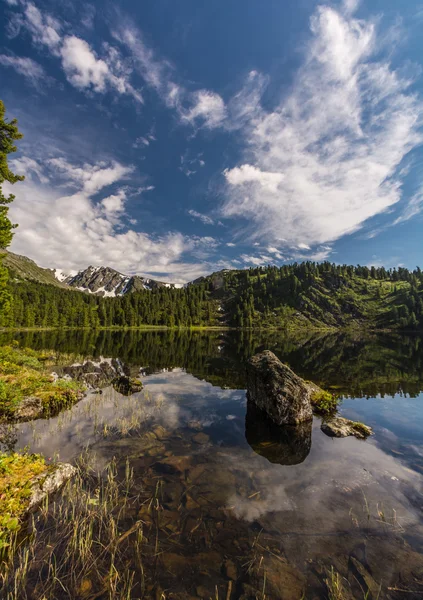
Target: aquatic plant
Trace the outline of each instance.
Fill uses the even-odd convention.
[[[66,484],[60,498],[46,499],[37,514],[31,518],[29,539],[22,541],[15,536],[10,545],[0,576],[0,585],[4,590],[8,600],[34,595],[40,598],[75,598],[86,595],[124,600],[131,597],[131,590],[135,587],[134,571],[127,568],[127,559],[131,556],[131,563],[138,565],[141,575],[143,571],[142,545],[144,540],[142,520],[138,520],[129,527],[122,529],[137,502],[137,497],[131,497],[129,492],[133,481],[132,470],[127,463],[123,480],[118,482],[116,464],[112,460],[102,477],[96,476],[82,458],[76,476]],[[136,585],[143,589],[144,584],[138,573]]]

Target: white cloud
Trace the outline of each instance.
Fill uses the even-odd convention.
[[[214,224],[214,220],[210,217],[204,214],[198,212],[192,209],[190,209],[189,211],[188,209],[188,214],[192,217],[196,219],[199,219],[203,224],[208,225],[212,225]]]
[[[71,84],[80,89],[92,87],[96,92],[104,92],[110,76],[108,66],[103,60],[97,59],[87,42],[74,36],[70,36],[65,39],[61,50],[62,60],[62,64],[68,80]]]
[[[48,160],[48,163],[56,169],[56,174],[64,176],[67,182],[71,182],[78,187],[82,189],[83,193],[90,197],[98,192],[102,189],[120,180],[131,173],[135,168],[131,166],[124,166],[117,162],[113,162],[108,165],[102,161],[93,165],[87,164],[76,166],[70,163],[63,158],[57,158]]]
[[[296,260],[303,260],[319,262],[326,261],[332,253],[333,251],[331,246],[319,246],[309,254],[294,252],[292,257]]]
[[[60,51],[62,59],[62,65],[68,80],[73,86],[81,90],[91,89],[96,92],[103,93],[110,87],[114,88],[119,94],[131,94],[138,102],[142,102],[142,97],[140,93],[136,91],[128,81],[124,73],[117,75],[112,70],[113,66],[119,73],[121,65],[116,50],[112,48],[108,48],[108,62],[102,59],[98,58],[87,42],[75,36],[66,36]]]
[[[31,84],[37,88],[41,80],[46,80],[47,77],[42,66],[30,58],[4,55],[0,55],[0,65],[13,68],[18,73],[22,75],[29,80]]]
[[[220,126],[226,117],[226,107],[222,98],[216,93],[206,90],[200,90],[191,95],[191,99],[192,105],[188,111],[182,112],[182,119],[190,123],[195,124],[200,123],[205,127],[211,129]]]
[[[28,3],[24,5],[24,24],[31,34],[34,42],[35,43],[47,46],[53,54],[58,54],[61,41],[61,37],[60,33],[61,27],[60,23],[55,19],[49,15],[43,14],[33,3]]]
[[[264,188],[277,194],[278,186],[284,179],[284,175],[280,173],[263,171],[256,167],[246,164],[238,168],[236,167],[230,170],[225,170],[224,174],[229,184],[233,186],[240,186],[247,183],[257,183],[262,188]]]
[[[274,259],[270,256],[265,255],[255,256],[243,254],[239,258],[246,264],[252,264],[255,266],[266,266],[273,263]]]
[[[124,190],[120,190],[115,194],[113,194],[105,198],[101,201],[101,205],[106,215],[111,215],[118,213],[123,212],[126,198],[126,194]]]
[[[393,226],[407,221],[421,213],[423,210],[423,192],[421,191],[411,198],[402,212],[399,217],[397,217],[393,223]]]
[[[41,266],[69,271],[85,268],[90,264],[111,266],[119,271],[130,274],[137,273],[176,283],[184,283],[219,268],[220,262],[210,263],[208,259],[214,253],[218,243],[213,237],[187,237],[176,231],[156,236],[128,228],[124,210],[127,193],[126,187],[110,194],[109,188],[128,178],[132,172],[132,168],[116,162],[74,165],[62,157],[45,161],[43,165],[25,157],[12,162],[14,167],[20,166],[28,177],[16,187],[6,185],[6,193],[13,191],[17,196],[10,209],[10,214],[13,221],[20,224],[12,244],[12,251],[31,257]],[[202,262],[187,262],[184,258],[185,253],[191,257],[195,256]],[[136,193],[150,190],[152,186],[137,189]]]
[[[284,245],[299,248],[301,243],[309,247],[332,241],[360,229],[367,219],[387,210],[401,199],[401,176],[395,173],[407,153],[421,143],[422,102],[409,89],[411,82],[394,70],[388,61],[380,58],[375,25],[370,21],[360,20],[350,17],[356,3],[348,2],[341,13],[327,6],[319,7],[311,20],[312,39],[307,49],[303,65],[300,69],[291,90],[271,113],[259,107],[254,110],[254,117],[243,127],[247,160],[242,164],[224,172],[227,184],[227,195],[221,211],[225,217],[245,218],[247,235],[252,239],[265,237],[269,243],[285,240]],[[319,257],[329,251],[317,251]]]
[[[230,242],[226,244],[226,246],[230,247],[234,247],[237,245],[234,243]]]
[[[48,183],[48,178],[45,174],[42,166],[35,160],[29,157],[23,156],[23,157],[12,159],[10,163],[12,167],[14,172],[27,176],[29,174],[31,177],[34,173],[36,175],[41,183]]]

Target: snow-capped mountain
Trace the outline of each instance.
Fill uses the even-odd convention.
[[[16,281],[25,280],[30,280],[45,284],[53,285],[63,288],[72,288],[84,292],[109,297],[123,296],[131,292],[143,290],[152,290],[160,287],[177,288],[183,287],[183,285],[166,283],[136,275],[132,276],[125,275],[109,267],[95,267],[91,266],[81,271],[65,271],[61,269],[52,269],[40,267],[32,259],[6,251],[2,256],[2,262],[9,270],[12,280]]]
[[[67,275],[60,269],[55,269],[55,275],[57,280],[70,286],[78,290],[107,297],[111,297],[122,296],[128,293],[145,289],[154,289],[158,287],[173,287],[172,284],[168,284],[139,276],[127,276],[109,267],[95,267],[91,266],[86,269],[79,272]]]

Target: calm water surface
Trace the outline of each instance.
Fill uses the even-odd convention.
[[[223,598],[297,599],[329,597],[325,582],[332,567],[348,580],[347,598],[423,598],[423,344],[419,338],[391,337],[354,338],[336,335],[215,332],[93,332],[14,334],[24,345],[64,352],[78,352],[82,357],[120,358],[133,375],[141,373],[145,390],[126,398],[109,387],[101,395],[91,394],[56,418],[17,425],[9,432],[10,444],[74,463],[83,452],[100,472],[115,457],[119,470],[129,461],[141,500],[132,519],[143,519],[147,531],[156,518],[160,548],[148,566],[154,570],[154,581],[144,594],[148,598]],[[300,375],[342,393],[341,415],[372,425],[376,434],[366,441],[330,438],[321,433],[319,419],[295,432],[276,429],[247,405],[244,378],[245,359],[264,348],[271,349]],[[160,509],[154,518],[146,500],[157,497]],[[142,597],[135,589],[133,598]]]

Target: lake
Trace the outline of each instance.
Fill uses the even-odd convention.
[[[59,598],[248,599],[423,598],[423,339],[396,335],[347,335],[323,332],[217,331],[46,331],[3,334],[2,343],[16,339],[24,346],[80,355],[77,361],[117,358],[132,375],[141,375],[144,391],[126,397],[107,387],[102,394],[89,393],[81,402],[54,418],[15,425],[7,430],[8,447],[39,452],[52,459],[91,466],[89,473],[81,484],[93,512],[101,499],[104,481],[117,485],[115,500],[109,504],[107,519],[113,514],[116,545],[104,543],[100,552],[90,545],[91,566],[81,582],[72,583],[69,562],[62,562],[63,585],[55,587],[46,581],[54,576],[44,565],[46,548],[54,547],[59,560],[63,547],[67,492],[55,499],[55,508],[45,507],[32,523],[39,535],[27,581],[27,598]],[[246,403],[245,362],[252,354],[269,348],[299,375],[341,395],[340,415],[371,425],[375,434],[367,440],[328,438],[321,430],[319,417],[293,434],[273,427]],[[48,512],[63,510],[61,524]],[[110,553],[118,566],[111,568]]]

